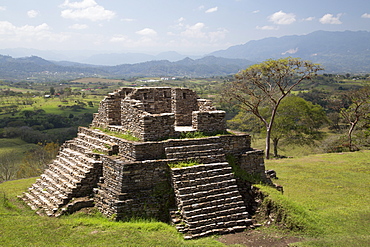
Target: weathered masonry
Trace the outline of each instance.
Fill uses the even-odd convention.
[[[159,88],[145,87],[143,88],[122,88],[110,94],[101,101],[98,113],[95,114],[90,128],[80,127],[76,138],[63,144],[56,159],[52,162],[36,182],[23,197],[30,207],[39,213],[54,216],[73,212],[81,208],[94,206],[106,216],[120,220],[125,220],[134,217],[146,217],[174,223],[180,232],[185,233],[186,238],[198,237],[210,234],[232,232],[246,229],[251,223],[248,209],[251,203],[248,197],[248,190],[233,174],[231,165],[227,161],[231,157],[234,164],[249,174],[266,180],[263,153],[250,147],[250,135],[235,135],[227,134],[195,139],[180,139],[182,133],[197,131],[209,134],[226,132],[224,116],[225,112],[216,110],[211,101],[198,98],[195,92],[188,89],[163,87]],[[196,160],[199,165],[188,167],[171,169],[169,164]],[[119,137],[118,133],[125,133],[136,137],[138,141],[129,141]]]

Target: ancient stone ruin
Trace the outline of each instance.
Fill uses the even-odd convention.
[[[263,152],[251,148],[249,135],[242,134],[238,135],[226,134],[224,111],[217,111],[210,100],[199,99],[194,91],[182,88],[154,87],[126,88],[119,89],[105,97],[101,102],[90,128],[80,127],[76,138],[64,143],[55,159],[22,197],[34,211],[40,214],[51,216],[58,216],[65,213],[71,213],[85,207],[95,207],[106,216],[118,220],[128,220],[134,217],[152,218],[166,222],[173,222],[179,231],[183,232],[186,238],[200,237],[205,235],[233,232],[246,229],[251,223],[249,211],[251,204],[250,186],[234,176],[232,165],[252,176],[266,179]],[[184,133],[197,132],[210,135],[208,137],[193,139],[183,139]],[[171,168],[174,163],[196,161],[198,165],[180,168]],[[130,141],[122,135],[136,137],[135,141]],[[225,133],[215,137],[214,133]]]

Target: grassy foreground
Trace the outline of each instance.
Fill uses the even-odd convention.
[[[370,150],[350,153],[340,153],[313,155],[299,158],[275,160],[270,160],[266,162],[266,169],[274,169],[277,173],[278,179],[274,181],[284,187],[284,196],[280,195],[274,191],[271,191],[271,198],[283,206],[289,215],[288,219],[295,221],[295,224],[301,225],[307,235],[308,241],[299,244],[296,246],[331,246],[335,247],[344,246],[370,246]]]
[[[35,177],[30,179],[26,179],[10,181],[0,184],[0,246],[109,246],[216,246],[225,246],[211,237],[197,240],[185,241],[175,228],[163,223],[146,221],[134,220],[128,223],[111,221],[97,213],[89,215],[82,213],[62,217],[58,219],[38,216],[15,197],[26,190],[35,180]]]
[[[281,215],[284,219],[285,225],[293,230],[292,234],[304,236],[305,241],[291,246],[347,246],[369,246],[370,242],[370,159],[370,150],[360,152],[312,155],[299,158],[272,160],[266,162],[267,169],[276,169],[279,179],[274,182],[284,186],[284,195],[272,189],[260,185],[273,203],[279,206]],[[216,241],[216,236],[197,240],[185,241],[179,233],[172,227],[164,223],[145,221],[115,222],[105,218],[98,213],[90,214],[80,213],[56,219],[38,216],[16,198],[34,182],[35,178],[11,181],[0,184],[0,246],[148,246],[225,246]],[[274,231],[273,228],[265,229],[261,228],[260,231]]]

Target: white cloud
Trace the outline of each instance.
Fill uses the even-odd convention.
[[[202,10],[206,7],[203,5],[202,5],[198,7],[198,10]]]
[[[278,30],[279,28],[275,26],[269,26],[265,25],[267,26],[261,26],[263,27],[257,26],[256,25],[256,29],[261,30]]]
[[[251,13],[256,14],[260,12],[260,10],[256,10]]]
[[[6,9],[6,7],[4,6],[0,6],[0,11],[5,11]]]
[[[141,30],[136,32],[138,34],[144,36],[156,36],[157,34],[158,33],[154,30],[149,28],[145,28]]]
[[[316,18],[314,17],[310,17],[303,19],[303,21],[312,21]]]
[[[69,0],[65,0],[65,2],[59,7],[74,8],[87,8],[96,6],[98,4],[93,0],[84,0],[81,2],[72,2],[72,4]]]
[[[136,20],[134,19],[128,18],[124,18],[120,20],[126,22],[132,22]]]
[[[212,8],[211,8],[205,11],[205,13],[212,13],[218,11],[218,7],[217,6]]]
[[[208,35],[209,38],[212,43],[217,42],[219,40],[221,40],[225,38],[227,33],[228,33],[228,30],[223,28],[222,28],[218,30],[213,32],[209,32]]]
[[[115,12],[108,10],[107,10],[103,7],[99,5],[93,0],[84,0],[81,2],[69,2],[69,0],[65,0],[65,2],[59,7],[63,8],[67,8],[61,12],[61,16],[64,18],[77,20],[80,19],[87,19],[92,21],[96,21],[109,20],[115,17]]]
[[[370,18],[370,14],[366,13],[365,13],[360,17],[365,18]]]
[[[187,26],[187,29],[179,34],[182,36],[188,38],[205,38],[206,36],[204,32],[202,32],[202,30],[205,26],[205,24],[200,22],[192,26]]]
[[[84,24],[74,24],[68,27],[71,29],[75,29],[78,30],[87,29],[88,27],[88,25]]]
[[[342,21],[341,23],[340,18],[342,14],[337,14],[337,16],[335,17],[331,14],[325,14],[319,21],[323,24],[342,24]]]
[[[39,12],[35,10],[31,10],[27,12],[28,17],[30,18],[34,18],[38,16]]]
[[[214,43],[225,38],[225,37],[228,32],[228,30],[224,28],[219,28],[218,30],[209,32],[203,30],[207,28],[205,24],[201,22],[199,22],[191,26],[189,25],[186,26],[185,30],[180,33],[180,36],[187,39],[205,39],[210,41],[208,42]],[[173,33],[171,33],[171,36],[173,36]]]
[[[6,41],[19,42],[17,41],[26,42],[30,42],[43,40],[52,41],[56,41],[60,42],[65,40],[69,38],[68,35],[52,33],[50,27],[46,23],[36,26],[27,25],[21,26],[16,26],[11,23],[7,21],[0,21],[0,41]]]
[[[269,21],[275,23],[273,24],[286,25],[291,24],[295,22],[296,21],[295,16],[293,13],[285,13],[282,11],[280,11],[273,14],[268,17]]]
[[[123,42],[128,41],[128,38],[126,36],[122,35],[117,35],[113,36],[110,40],[110,42]]]

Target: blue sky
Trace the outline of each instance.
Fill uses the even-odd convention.
[[[370,0],[360,0],[343,1],[335,0],[202,0],[129,0],[34,0],[30,1],[20,0],[0,0],[0,48],[29,48],[45,50],[93,50],[99,52],[143,52],[155,54],[166,51],[175,51],[185,54],[203,54],[267,37],[280,37],[286,35],[303,35],[317,30],[338,31],[350,30],[354,31],[361,30],[370,31]]]

